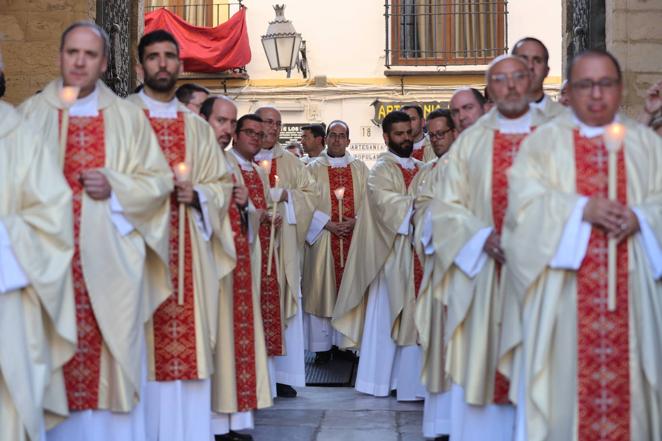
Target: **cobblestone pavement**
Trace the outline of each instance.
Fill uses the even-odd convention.
[[[393,397],[377,398],[361,394],[350,388],[308,387],[297,389],[299,397],[292,399],[276,398],[274,407],[256,412],[255,429],[251,433],[256,441],[422,441],[422,402],[397,402]]]

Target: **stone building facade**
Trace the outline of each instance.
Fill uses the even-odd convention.
[[[59,47],[59,35],[72,21],[84,19],[96,19],[96,0],[0,0],[0,42],[3,51],[7,86],[6,100],[13,104],[17,104],[43,87],[59,73],[57,56]]]
[[[0,43],[3,49],[7,84],[6,100],[15,105],[37,91],[58,74],[57,58],[60,32],[71,22],[82,19],[94,19],[110,31],[114,45],[108,83],[123,95],[135,86],[133,66],[136,43],[142,31],[143,0],[116,0],[112,2],[99,0],[0,0]],[[562,37],[562,60],[564,67],[576,44],[595,45],[597,40],[604,39],[604,46],[618,57],[624,70],[625,90],[624,106],[627,113],[637,113],[646,88],[662,78],[662,0],[559,0],[563,7],[563,23],[559,33]],[[254,57],[263,57],[259,43],[259,31],[271,17],[259,16],[261,26],[256,24],[251,40],[255,40]],[[514,24],[529,21],[517,15],[517,4],[525,0],[511,0],[511,32],[515,33]],[[257,7],[257,2],[245,0],[245,4],[253,7],[252,12],[270,11],[269,7]],[[122,21],[114,36],[112,27],[119,17]],[[560,80],[560,69],[552,73],[556,85]],[[586,29],[590,35],[578,36],[577,29]],[[260,75],[255,76],[254,68],[248,71],[252,78],[262,79]],[[594,22],[586,26],[582,14]],[[595,5],[600,5],[600,14],[594,14]],[[296,15],[301,22],[305,8]],[[290,0],[293,9],[300,1]],[[554,40],[545,39],[552,45]],[[526,0],[543,2],[548,0]],[[315,67],[321,68],[319,61]]]
[[[605,0],[606,12],[606,46],[619,60],[623,69],[625,90],[624,103],[625,112],[634,116],[641,108],[646,89],[656,82],[662,80],[662,0]]]

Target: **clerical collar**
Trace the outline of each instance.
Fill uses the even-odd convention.
[[[547,94],[543,94],[542,99],[541,97],[538,101],[534,101],[530,102],[530,106],[541,110],[544,110],[546,104],[548,100]]]
[[[603,135],[607,125],[601,126],[590,126],[584,123],[578,118],[574,112],[572,113],[573,123],[579,127],[579,131],[581,135],[586,138],[592,138]],[[613,122],[620,122],[620,118],[619,114],[616,114]]]
[[[414,142],[413,146],[413,150],[418,150],[424,147],[425,143],[425,137],[424,135],[422,139],[416,142]]]
[[[237,161],[241,169],[247,171],[254,171],[252,163],[243,157],[235,148],[229,150],[233,154]]]
[[[75,103],[70,107],[69,111],[69,115],[73,117],[94,117],[98,116],[98,101],[99,95],[98,88],[94,87],[96,88],[87,96],[83,98],[77,99]]]
[[[327,156],[329,163],[332,168],[342,168],[346,167],[349,163],[350,156],[346,152],[344,156],[340,157],[332,157],[327,154]]]
[[[504,116],[501,113],[497,112],[497,123],[499,127],[499,132],[505,134],[516,134],[529,133],[531,125],[531,111],[529,110],[523,115],[517,118],[512,119]]]
[[[390,151],[386,152],[397,160],[401,167],[406,169],[411,170],[416,168],[416,165],[414,161],[411,157],[405,158],[403,158]]]
[[[254,158],[254,161],[271,160],[273,160],[273,150],[271,149],[262,149],[257,153]]]
[[[148,109],[151,117],[154,118],[173,119],[177,119],[177,100],[174,96],[172,100],[165,102],[158,101],[146,95],[143,88],[139,93],[139,95]]]

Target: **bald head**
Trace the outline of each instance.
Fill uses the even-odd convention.
[[[531,74],[526,63],[522,58],[510,55],[502,55],[494,60],[490,65],[486,73],[487,87],[490,95],[500,113],[507,118],[516,118],[521,116],[527,112],[529,107],[529,93],[531,82]]]
[[[92,22],[83,21],[74,23],[66,29],[62,35],[60,53],[60,68],[64,85],[78,87],[80,99],[88,95],[95,89],[96,81],[106,72],[108,65],[108,37],[104,30]]]
[[[231,141],[237,122],[237,108],[232,100],[224,96],[212,96],[204,101],[201,106],[200,115],[208,121],[214,131],[217,141],[221,148],[225,148]]]
[[[280,136],[282,121],[280,112],[275,107],[267,106],[263,106],[256,110],[255,114],[262,118],[265,135],[263,139],[262,147],[266,149],[271,149],[277,143]]]
[[[476,122],[485,112],[484,107],[485,99],[480,92],[472,88],[460,88],[455,91],[450,102],[450,111],[456,130],[460,133]]]

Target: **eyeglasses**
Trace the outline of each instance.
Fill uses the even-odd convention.
[[[342,141],[347,139],[347,135],[344,133],[332,133],[334,132],[327,134],[327,139],[337,139]]]
[[[238,131],[240,132],[244,132],[246,136],[253,138],[259,139],[263,139],[266,135],[262,132],[257,132],[251,129],[242,129]]]
[[[429,138],[432,139],[441,138],[445,136],[448,133],[454,129],[448,129],[446,130],[434,132],[429,132]]]
[[[603,78],[597,81],[594,81],[590,79],[583,79],[575,81],[571,83],[571,87],[576,90],[583,94],[588,94],[592,92],[595,87],[599,88],[601,92],[605,90],[609,90],[614,88],[620,84],[620,80],[613,78]]]
[[[512,79],[513,81],[518,83],[523,81],[529,77],[529,71],[517,71],[510,74],[503,73],[490,75],[491,82],[497,85],[503,85],[507,83],[509,79]]]
[[[281,127],[283,122],[270,119],[266,119],[262,121],[264,122],[263,123],[268,125],[271,126]]]

